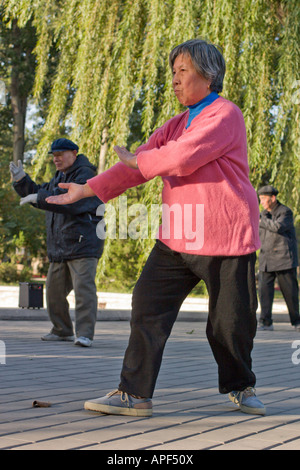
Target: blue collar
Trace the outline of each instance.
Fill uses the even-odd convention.
[[[202,110],[216,100],[219,96],[216,92],[211,92],[210,94],[201,100],[197,103],[191,106],[188,106],[189,110],[189,116],[188,121],[186,127],[187,128],[189,127],[193,119],[198,115],[199,115]]]

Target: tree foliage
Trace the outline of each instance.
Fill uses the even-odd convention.
[[[46,120],[34,163],[35,175],[43,175],[47,161],[47,151],[51,141],[59,134],[62,125],[68,123],[71,129],[70,137],[80,144],[80,149],[101,169],[110,167],[118,159],[112,148],[115,144],[135,147],[149,136],[153,130],[182,109],[173,94],[168,59],[169,50],[183,41],[195,37],[203,37],[223,48],[227,69],[222,95],[236,103],[243,111],[247,129],[251,180],[256,190],[261,184],[272,183],[279,189],[281,201],[293,208],[296,216],[300,214],[299,184],[300,174],[299,92],[300,88],[299,65],[299,44],[300,6],[297,0],[62,0],[4,0],[8,19],[18,18],[18,24],[23,27],[30,20],[36,29],[37,41],[35,51],[37,66],[33,93],[38,101],[42,95],[52,58],[51,48],[55,48],[58,60],[51,85],[51,91]],[[141,189],[139,196],[146,203],[159,202],[160,182],[154,179]]]
[[[31,53],[35,40],[34,31],[30,24],[20,30],[16,25],[16,21],[13,21],[12,29],[8,28],[5,22],[0,22],[0,79],[5,83],[5,102],[0,107],[0,239],[0,281],[22,280],[22,276],[29,275],[29,260],[33,257],[45,258],[46,252],[44,214],[40,211],[32,211],[30,207],[21,208],[19,204],[19,198],[13,190],[9,169],[9,162],[15,159],[23,159],[24,145],[24,121],[26,113],[26,107],[27,97],[30,95],[34,79],[34,58]],[[17,264],[22,264],[25,268],[21,274],[17,270]],[[0,8],[0,15],[1,21],[3,12]]]
[[[35,45],[35,32],[29,20],[23,29],[18,28],[17,19],[12,19],[8,28],[3,17],[4,13],[3,6],[0,4],[0,80],[4,83],[9,95],[9,105],[13,116],[12,125],[13,147],[12,158],[16,164],[19,159],[23,160],[25,144],[25,123],[28,97],[31,92],[34,80],[35,59],[32,52]]]

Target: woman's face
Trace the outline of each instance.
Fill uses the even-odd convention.
[[[180,103],[185,106],[190,106],[195,104],[210,94],[210,90],[209,86],[211,82],[200,75],[196,70],[189,55],[181,54],[177,56],[174,62],[173,69],[173,78],[172,83],[175,94]]]

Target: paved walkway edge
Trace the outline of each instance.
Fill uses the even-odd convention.
[[[48,321],[49,319],[46,309],[4,308],[0,309],[0,321]],[[130,321],[131,311],[123,309],[110,309],[106,310],[98,310],[97,321]],[[177,321],[194,322],[206,322],[208,314],[207,311],[202,312],[196,311],[180,311],[178,316]],[[289,316],[285,313],[277,313],[272,315],[274,323],[289,323]],[[71,320],[74,320],[74,309],[70,309]],[[257,315],[257,320],[259,317],[259,312]]]
[[[45,306],[46,306],[45,289],[43,289],[43,308],[38,309],[28,308],[19,308],[19,286],[0,286],[0,320],[32,320],[41,321],[48,320],[48,316]],[[131,294],[97,292],[98,302],[98,308],[97,321],[129,321],[131,314]],[[206,321],[208,313],[208,298],[202,297],[189,297],[183,303],[178,316],[178,321]],[[285,302],[282,300],[275,300],[273,306],[273,319],[275,323],[289,323],[290,321]],[[73,290],[68,297],[71,317],[74,319],[75,298]],[[258,306],[257,317],[260,313],[260,306]]]

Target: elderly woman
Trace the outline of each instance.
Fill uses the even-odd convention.
[[[71,203],[81,198],[96,195],[105,202],[120,195],[127,189],[145,182],[157,176],[162,177],[164,185],[162,199],[165,212],[156,242],[133,292],[132,304],[131,334],[125,355],[118,389],[104,397],[86,402],[84,408],[104,413],[149,417],[152,413],[152,397],[161,363],[164,347],[183,301],[200,280],[205,280],[209,295],[209,312],[207,324],[207,336],[218,366],[220,393],[228,393],[231,400],[238,405],[242,412],[265,415],[265,407],[256,396],[254,388],[256,379],[252,369],[251,353],[256,329],[256,311],[257,305],[254,270],[256,251],[260,246],[258,233],[259,213],[257,196],[249,180],[246,134],[242,113],[236,105],[220,96],[226,66],[222,54],[214,45],[198,39],[188,41],[174,48],[169,57],[173,78],[173,87],[178,100],[189,109],[167,121],[163,126],[155,131],[147,143],[139,147],[133,155],[123,147],[114,147],[121,161],[105,172],[91,179],[84,186],[61,184],[69,190],[66,194],[48,199],[53,203]],[[170,216],[173,207],[181,208],[181,218]]]

